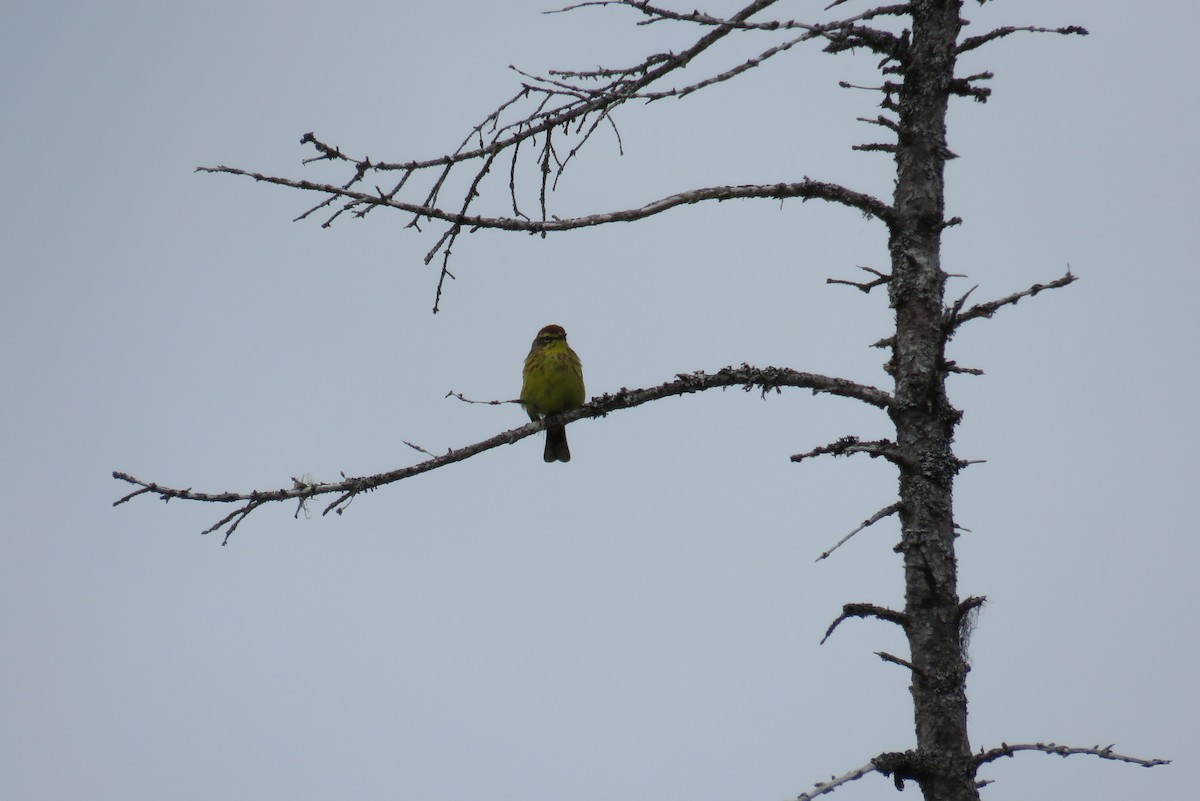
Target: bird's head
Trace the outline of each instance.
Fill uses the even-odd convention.
[[[535,339],[535,345],[544,346],[559,341],[565,341],[566,337],[566,330],[561,326],[556,324],[552,324],[544,327],[539,331]]]

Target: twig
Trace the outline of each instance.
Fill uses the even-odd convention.
[[[954,360],[946,360],[942,362],[942,369],[949,373],[968,374],[966,375],[980,376],[985,374],[984,370],[977,368],[972,368],[959,366]]]
[[[818,796],[832,792],[842,785],[859,779],[877,770],[874,764],[868,764],[837,777],[833,777],[827,782],[818,782],[812,791],[801,793],[794,801],[810,801]]]
[[[203,171],[242,175],[289,188],[323,193],[322,199],[296,218],[303,219],[322,209],[334,207],[322,224],[327,227],[347,212],[359,219],[379,208],[392,208],[413,215],[408,225],[421,231],[422,220],[440,220],[446,227],[425,257],[426,264],[441,256],[434,307],[437,312],[447,281],[454,278],[449,268],[451,253],[461,233],[479,228],[519,230],[542,234],[606,223],[640,219],[681,204],[746,197],[821,199],[849,206],[891,225],[891,207],[883,201],[839,186],[809,181],[760,187],[714,187],[682,193],[639,207],[563,220],[550,213],[547,196],[600,125],[607,122],[617,136],[618,150],[624,149],[612,114],[632,99],[647,102],[682,97],[733,78],[807,40],[825,39],[830,49],[866,47],[901,61],[909,48],[907,37],[867,26],[872,19],[904,16],[912,11],[908,2],[874,7],[844,19],[813,23],[790,20],[751,20],[778,0],[751,0],[729,17],[717,17],[698,11],[680,12],[636,0],[596,0],[575,3],[561,10],[613,5],[628,7],[647,17],[642,22],[671,21],[701,25],[703,30],[686,49],[651,54],[628,67],[581,70],[552,70],[541,76],[522,72],[522,87],[469,131],[457,148],[436,158],[392,161],[350,156],[343,150],[308,133],[300,140],[317,151],[305,164],[328,161],[349,166],[354,174],[342,184],[302,181],[223,166],[199,168]],[[740,31],[794,31],[799,34],[699,80],[660,89],[729,34]],[[485,179],[499,155],[505,154],[512,218],[467,214],[485,188]],[[520,208],[516,161],[526,142],[525,152],[536,161],[540,220],[532,220]],[[476,166],[464,196],[456,203],[441,202],[452,171],[469,162]],[[433,178],[424,200],[401,198],[401,191],[417,173]],[[403,177],[389,189],[363,187],[369,173],[400,171]],[[887,84],[886,92],[898,91],[899,84]],[[900,67],[886,66],[884,72],[897,72]],[[896,110],[888,100],[884,110]]]
[[[862,265],[858,265],[859,269],[873,274],[878,277],[868,282],[856,282],[844,279],[827,278],[825,283],[829,284],[846,285],[855,287],[868,294],[873,288],[887,283],[891,281],[891,275],[867,266]]]
[[[1141,758],[1117,753],[1112,750],[1115,745],[1086,747],[1077,747],[1039,742],[1037,743],[1015,744],[1003,743],[1000,747],[980,752],[974,759],[976,768],[1002,757],[1010,757],[1019,751],[1037,751],[1049,754],[1059,755],[1064,757],[1083,754],[1096,756],[1103,759],[1129,763],[1146,767],[1154,767],[1170,764],[1172,760],[1157,758]]]
[[[760,22],[734,21],[730,19],[714,17],[696,10],[689,12],[678,12],[655,6],[641,0],[591,0],[544,12],[548,14],[564,13],[586,7],[621,6],[639,11],[652,19],[641,21],[639,25],[651,24],[658,21],[684,21],[706,26],[730,26],[739,30],[774,30],[800,28],[811,29],[812,25],[795,21],[776,21]]]
[[[959,314],[959,310],[966,297],[961,298],[954,309],[947,313],[944,323],[948,334],[952,335],[955,330],[967,321],[980,318],[990,318],[1000,308],[1018,303],[1022,298],[1035,296],[1042,291],[1064,287],[1076,281],[1078,277],[1073,275],[1069,269],[1063,277],[1045,284],[1035,284],[1027,289],[996,300],[978,304]]]
[[[484,401],[468,399],[461,393],[450,390],[444,397],[448,398],[453,397],[465,403],[471,404],[492,405],[515,404],[519,404],[522,402],[518,399],[508,400],[490,400]]]
[[[919,675],[924,675],[923,671],[908,661],[883,651],[878,651],[874,653],[884,661],[892,663],[906,668]]]
[[[901,504],[896,502],[880,510],[870,517],[865,520],[857,527],[831,547],[819,555],[815,561],[820,561],[829,557],[833,552],[859,532],[873,524],[897,512],[901,509]]]
[[[854,436],[846,436],[830,444],[818,447],[805,453],[795,454],[790,457],[791,462],[800,462],[814,457],[823,455],[844,456],[856,453],[865,453],[873,458],[882,457],[900,466],[908,466],[908,461],[899,448],[890,440],[863,441]]]
[[[1057,28],[1050,28],[1030,26],[1006,26],[978,36],[965,38],[957,47],[955,51],[959,54],[975,49],[991,41],[1019,32],[1050,33],[1065,35],[1090,35],[1087,30],[1079,26],[1069,26]]]

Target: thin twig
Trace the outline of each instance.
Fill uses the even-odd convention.
[[[1090,35],[1087,30],[1079,26],[1069,26],[1057,28],[1050,28],[1030,26],[1006,26],[991,31],[985,34],[964,39],[956,48],[956,52],[960,54],[977,48],[987,43],[1012,34],[1020,32],[1047,33],[1054,33],[1062,35]]]
[[[882,457],[900,466],[907,466],[908,462],[901,450],[892,441],[884,439],[872,441],[863,441],[854,436],[846,436],[830,444],[818,447],[804,453],[791,455],[790,460],[794,462],[800,462],[821,455],[845,456],[857,453],[865,453],[873,458]]]
[[[867,282],[858,282],[842,279],[827,278],[825,283],[829,284],[854,286],[865,293],[869,293],[874,288],[890,282],[892,277],[888,274],[867,266],[861,265],[857,267],[878,277]]]
[[[795,801],[809,801],[821,795],[832,792],[842,785],[859,779],[873,772],[877,772],[877,768],[872,764],[868,764],[837,777],[833,777],[827,782],[817,782],[812,791],[805,792],[796,797]]]
[[[974,319],[983,318],[990,318],[999,309],[1005,306],[1017,304],[1022,298],[1035,296],[1042,291],[1064,287],[1076,281],[1078,277],[1072,274],[1069,269],[1063,277],[1045,284],[1035,284],[1027,289],[996,300],[978,304],[960,313],[955,309],[948,313],[945,322],[948,330],[951,334],[964,323]],[[960,305],[966,299],[965,295],[960,301]]]
[[[448,398],[453,397],[465,403],[472,404],[491,405],[516,404],[521,404],[520,399],[504,400],[477,400],[469,399],[461,393],[451,390],[443,397]]]
[[[874,653],[884,661],[892,663],[906,668],[919,675],[924,675],[923,671],[908,661],[883,651],[878,651]]]
[[[829,557],[833,552],[859,532],[873,524],[897,512],[901,509],[901,504],[896,502],[880,510],[870,517],[865,520],[857,527],[831,547],[819,555],[815,561],[820,561]]]
[[[1121,754],[1112,750],[1115,745],[1086,747],[1079,747],[1037,742],[1039,743],[1012,744],[1004,743],[999,747],[980,752],[974,759],[976,768],[1002,757],[1010,757],[1020,751],[1035,751],[1067,757],[1073,755],[1091,755],[1104,759],[1128,763],[1148,767],[1153,767],[1171,764],[1171,760],[1158,758],[1143,758]]]

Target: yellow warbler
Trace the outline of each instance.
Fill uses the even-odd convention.
[[[585,391],[581,360],[566,342],[566,332],[561,326],[552,324],[544,327],[539,331],[524,363],[523,378],[520,400],[532,421],[577,408],[585,402]],[[544,462],[571,461],[564,425],[551,425],[546,428]]]

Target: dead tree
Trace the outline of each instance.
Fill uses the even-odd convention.
[[[807,800],[874,771],[892,778],[897,788],[914,780],[928,801],[978,800],[981,765],[1024,749],[1064,755],[1081,753],[1153,767],[1166,761],[1121,755],[1109,748],[1076,748],[1049,743],[1005,744],[975,753],[968,738],[965,639],[983,599],[958,597],[953,496],[955,476],[968,464],[951,447],[961,414],[946,395],[946,376],[956,372],[978,373],[947,358],[947,345],[961,326],[1046,290],[1076,281],[1072,273],[992,301],[968,305],[966,295],[948,302],[940,249],[943,231],[962,222],[945,216],[944,165],[955,156],[947,146],[946,113],[951,99],[988,100],[990,72],[961,76],[956,70],[957,56],[1018,33],[1087,34],[1082,28],[1004,27],[964,37],[963,0],[911,0],[819,22],[763,18],[776,0],[754,0],[728,18],[676,10],[637,0],[590,0],[568,7],[617,6],[639,15],[639,24],[668,23],[693,27],[698,36],[680,52],[656,53],[629,67],[523,73],[520,91],[483,119],[453,151],[432,159],[392,162],[352,156],[310,132],[300,140],[316,153],[308,160],[344,166],[349,176],[340,184],[319,183],[223,166],[200,170],[243,176],[323,196],[297,219],[321,215],[327,227],[346,214],[362,217],[385,208],[408,214],[410,228],[439,224],[441,231],[425,261],[441,260],[433,311],[440,305],[456,239],[478,228],[546,234],[652,216],[674,207],[714,200],[798,198],[840,204],[887,227],[891,267],[860,281],[828,279],[869,292],[885,287],[896,324],[893,335],[876,345],[889,350],[890,392],[848,380],[781,368],[729,367],[714,373],[683,374],[657,387],[608,393],[559,418],[562,423],[605,415],[669,396],[737,385],[766,392],[793,386],[861,401],[889,415],[895,438],[869,441],[848,437],[791,457],[796,462],[820,455],[864,454],[892,462],[899,476],[898,500],[866,519],[859,530],[894,514],[900,519],[906,607],[896,611],[868,603],[847,604],[826,635],[849,617],[872,617],[901,627],[908,638],[909,658],[878,654],[911,672],[916,742],[911,750],[877,755],[866,765],[799,796]],[[578,217],[559,218],[549,210],[555,183],[594,135],[604,130],[620,136],[613,114],[625,104],[681,98],[754,69],[787,50],[812,41],[829,53],[864,51],[879,61],[879,114],[863,120],[881,131],[883,140],[855,146],[859,150],[889,153],[895,162],[895,191],[887,201],[836,183],[805,178],[799,182],[693,188],[637,206]],[[541,424],[533,423],[390,472],[328,483],[297,479],[279,490],[211,494],[167,487],[118,472],[114,477],[139,487],[117,503],[142,495],[232,504],[235,508],[208,530],[229,536],[250,513],[263,504],[333,495],[324,512],[337,511],[362,492],[441,467],[538,432]],[[735,33],[769,41],[757,54],[704,77],[680,81],[692,61]],[[506,177],[511,215],[487,216],[474,211],[494,172]],[[825,12],[843,11],[849,0],[832,0]],[[463,194],[445,197],[460,176]],[[530,167],[536,176],[531,187],[524,176]]]

